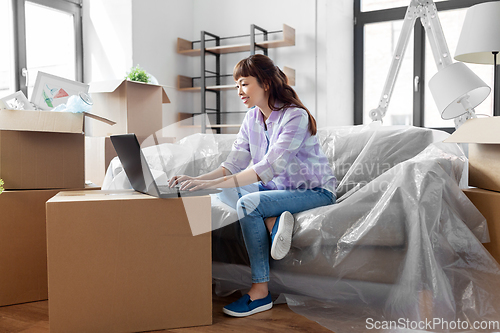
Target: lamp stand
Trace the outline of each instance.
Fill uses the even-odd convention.
[[[493,93],[494,97],[493,106],[493,116],[500,116],[500,82],[499,83],[500,78],[498,77],[498,73],[497,56],[499,52],[498,51],[494,51],[493,53],[492,51],[494,58],[494,85],[493,89],[494,89]]]

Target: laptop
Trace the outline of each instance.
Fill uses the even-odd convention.
[[[134,190],[146,194],[160,198],[172,198],[190,196],[200,196],[222,192],[218,189],[204,189],[192,191],[186,190],[181,190],[177,187],[170,188],[168,185],[158,186],[149,167],[140,147],[140,145],[135,134],[124,134],[122,135],[114,135],[110,137],[115,150],[121,162],[127,176]]]

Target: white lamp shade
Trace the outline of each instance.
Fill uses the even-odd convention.
[[[468,112],[460,101],[468,95],[468,100],[470,108],[474,108],[486,99],[492,89],[463,63],[453,63],[437,72],[429,81],[429,88],[432,94],[442,118],[445,119],[452,119]]]
[[[500,1],[495,1],[475,5],[469,8],[466,15],[459,40],[455,54],[455,59],[463,62],[483,64],[493,64],[493,51],[500,51]]]

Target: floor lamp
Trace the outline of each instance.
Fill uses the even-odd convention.
[[[474,107],[481,103],[489,94],[490,88],[463,63],[453,63],[442,29],[435,4],[432,0],[411,0],[406,12],[401,33],[398,40],[384,88],[377,108],[371,110],[369,115],[373,121],[381,121],[386,113],[407,44],[417,18],[419,18],[426,32],[438,70],[437,74],[429,81],[429,87],[443,119],[454,119],[456,128],[468,119],[475,117]]]
[[[493,116],[500,116],[500,80],[498,71],[499,69],[500,57],[498,54],[500,50],[500,1],[494,1],[475,5],[469,8],[466,15],[455,54],[455,60],[464,62],[482,64],[494,64],[494,92]]]

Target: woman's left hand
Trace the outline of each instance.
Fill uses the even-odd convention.
[[[179,190],[191,190],[189,191],[204,189],[208,188],[211,186],[216,184],[217,183],[213,180],[204,180],[194,179],[190,179],[183,182],[182,182],[180,188],[179,186]]]

